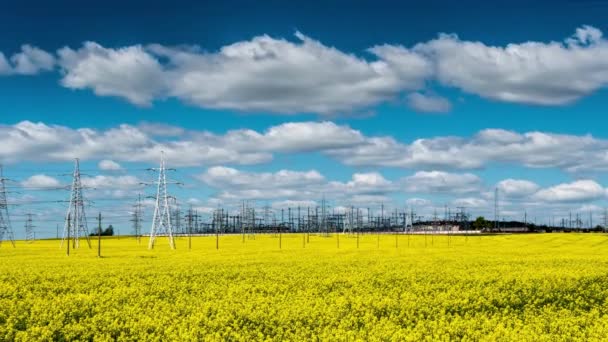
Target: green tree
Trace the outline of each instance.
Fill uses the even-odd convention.
[[[488,221],[482,216],[480,216],[476,218],[476,219],[472,224],[472,228],[475,230],[481,230],[487,227],[488,227]]]

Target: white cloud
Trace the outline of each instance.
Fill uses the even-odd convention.
[[[585,213],[600,214],[603,216],[606,212],[606,208],[599,206],[595,204],[583,204],[575,211]],[[601,222],[604,220],[600,220],[596,218],[596,222]]]
[[[571,172],[608,170],[608,140],[597,139],[589,135],[580,136],[539,132],[521,133],[498,129],[485,129],[470,137],[443,136],[417,139],[410,143],[398,141],[389,136],[367,136],[345,125],[338,125],[332,122],[292,122],[270,127],[264,131],[245,129],[234,130],[219,134],[203,131],[190,131],[174,127],[159,130],[124,124],[104,130],[85,128],[73,129],[68,127],[23,121],[14,125],[0,125],[0,161],[7,163],[27,161],[68,161],[78,157],[84,160],[111,160],[115,162],[144,162],[157,164],[163,150],[170,166],[218,165],[237,164],[243,165],[266,163],[272,160],[275,153],[321,153],[348,165],[418,169],[471,169],[482,168],[492,164],[508,164],[536,168],[557,168]],[[171,132],[182,131],[176,136]]]
[[[486,200],[478,198],[471,197],[467,197],[465,198],[458,198],[452,201],[452,205],[457,207],[474,208],[485,208],[489,206]]]
[[[365,143],[365,138],[362,133],[347,126],[339,125],[325,120],[324,122],[290,122],[271,127],[262,133],[255,131],[246,129],[229,131],[222,139],[227,144],[237,149],[245,151],[250,150],[259,150],[285,152],[301,152],[348,148]]]
[[[380,173],[355,173],[348,182],[328,181],[316,171],[302,171],[282,170],[275,172],[246,172],[226,167],[212,167],[197,178],[218,191],[216,198],[229,201],[252,200],[310,201],[317,201],[324,197],[330,200],[337,200],[345,204],[372,202],[374,203],[391,202],[386,195],[397,190],[393,183],[387,180]]]
[[[308,186],[323,183],[325,180],[323,176],[315,170],[305,171],[301,171],[281,170],[275,173],[265,172],[261,173],[243,172],[233,168],[223,167],[211,167],[198,178],[210,186],[220,189],[262,189],[269,188],[273,189],[280,188]]]
[[[51,54],[37,47],[27,44],[21,45],[21,51],[13,54],[9,59],[0,51],[0,75],[33,75],[45,71],[52,71],[55,65],[55,57]]]
[[[500,195],[504,195],[507,197],[512,197],[516,198],[530,195],[536,192],[540,187],[535,183],[530,181],[517,179],[506,179],[497,183],[497,187],[499,190]]]
[[[592,180],[579,180],[569,183],[565,183],[540,190],[532,196],[536,200],[547,202],[573,202],[588,201],[603,198],[606,196],[606,190],[599,184]]]
[[[608,85],[608,42],[598,28],[583,26],[562,41],[541,42],[533,41],[494,46],[481,42],[464,40],[453,34],[440,34],[437,38],[408,47],[384,44],[366,49],[367,56],[344,52],[297,32],[293,41],[262,35],[221,47],[218,51],[205,51],[197,46],[134,45],[121,47],[106,47],[94,42],[86,42],[79,48],[64,47],[58,50],[56,56],[31,45],[22,45],[21,51],[8,57],[0,52],[0,74],[33,74],[54,69],[58,63],[63,76],[60,84],[72,89],[90,89],[99,96],[116,96],[140,106],[149,106],[157,99],[174,98],[199,107],[254,112],[268,112],[280,114],[311,113],[340,115],[363,111],[375,105],[398,98],[407,92],[410,105],[418,111],[445,112],[450,110],[451,104],[447,99],[427,94],[432,91],[426,83],[452,87],[493,100],[540,105],[561,105],[571,103]]]
[[[137,125],[138,129],[145,133],[153,136],[166,137],[175,137],[180,136],[186,133],[186,131],[184,128],[162,123],[142,122]]]
[[[397,61],[389,58],[391,48],[373,48],[369,50],[378,60],[370,61],[325,45],[298,32],[296,42],[273,38],[266,35],[224,46],[216,52],[204,52],[196,46],[168,47],[156,44],[145,47],[138,45],[116,48],[107,48],[93,42],[87,42],[78,51],[67,47],[58,51],[60,64],[64,74],[62,85],[75,89],[92,89],[97,95],[122,97],[137,105],[149,105],[156,98],[174,97],[199,107],[245,111],[258,111],[288,114],[307,112],[323,114],[333,114],[343,112],[354,112],[390,99],[401,91],[421,89],[431,69],[428,61],[413,52],[403,53]],[[399,71],[393,70],[393,63],[402,67]]]
[[[31,45],[26,44],[21,47],[21,52],[15,54],[10,58],[13,65],[13,73],[24,75],[32,75],[37,74],[42,71],[49,71],[53,69],[55,64],[55,60],[54,56],[47,52]]]
[[[406,200],[406,204],[409,206],[420,207],[428,207],[432,205],[432,201],[428,200],[429,199],[417,198],[411,198]]]
[[[603,33],[598,29],[594,27],[588,25],[584,25],[584,26],[577,28],[574,34],[571,38],[566,39],[566,44],[571,45],[592,44],[600,42],[602,39]]]
[[[356,173],[352,175],[352,179],[345,183],[333,181],[328,183],[328,192],[340,193],[349,195],[352,194],[365,195],[383,194],[395,190],[392,182],[385,179],[379,172],[370,172],[368,173]]]
[[[389,209],[388,204],[392,203],[392,199],[388,196],[380,194],[355,194],[338,200],[341,202],[350,205],[359,206],[363,206],[367,207],[372,206],[376,207],[382,205],[386,205],[385,209],[387,214]]]
[[[98,167],[100,170],[113,171],[121,170],[122,168],[120,164],[114,161],[105,159],[103,160],[102,160],[98,163]]]
[[[545,105],[560,105],[572,102],[605,86],[608,82],[608,42],[601,38],[601,32],[593,27],[585,26],[577,29],[576,34],[563,42],[536,42],[512,43],[505,46],[490,46],[480,42],[462,40],[456,35],[441,34],[438,38],[424,43],[417,44],[412,50],[426,56],[433,62],[436,73],[435,78],[444,85],[457,87],[467,92],[479,95],[483,97],[501,101]]]
[[[167,137],[164,131],[158,136],[153,135],[158,131],[124,124],[107,130],[98,130],[87,128],[73,129],[68,127],[23,121],[14,125],[0,125],[0,160],[6,162],[29,161],[68,161],[78,157],[83,160],[91,160],[108,159],[117,162],[143,162],[158,163],[163,150],[170,165],[179,166],[232,164],[256,164],[271,161],[275,152],[288,153],[325,151],[330,149],[337,150],[364,143],[365,139],[361,133],[346,126],[340,126],[330,122],[309,122],[287,123],[271,127],[263,133],[247,129],[233,130],[220,135],[204,131],[185,131],[177,137]]]
[[[292,208],[292,215],[297,216],[297,209],[294,212],[294,208],[301,208],[300,214],[305,215],[306,213],[306,208],[314,208],[318,205],[316,201],[310,200],[286,200],[282,201],[276,201],[272,203],[272,208],[277,209],[287,209]]]
[[[26,188],[51,188],[60,187],[61,185],[60,181],[53,177],[43,174],[38,174],[32,176],[25,180],[21,182],[21,185]]]
[[[12,71],[12,69],[5,56],[1,51],[0,53],[0,75],[7,75],[11,73]]]
[[[81,180],[83,186],[98,189],[131,189],[138,188],[142,186],[141,181],[137,177],[129,175],[119,176],[112,176],[98,175],[93,177],[82,177]]]
[[[446,193],[463,193],[480,191],[482,188],[482,180],[476,175],[468,173],[460,174],[437,171],[418,171],[414,175],[406,177],[402,180],[404,189],[406,192],[413,193],[435,193],[439,192]]]
[[[413,109],[420,112],[437,113],[445,113],[451,110],[452,106],[449,100],[445,98],[439,96],[433,95],[427,95],[420,93],[413,93],[408,95],[407,99],[408,101],[408,105]]]
[[[523,133],[499,129],[485,129],[470,138],[450,136],[418,139],[409,144],[402,143],[391,137],[367,137],[364,144],[359,144],[351,148],[326,152],[330,155],[349,165],[366,166],[378,166],[412,168],[447,168],[470,169],[481,168],[490,163],[506,163],[522,165],[527,167],[542,168],[556,167],[572,172],[584,170],[595,170],[608,169],[608,141],[597,139],[589,135],[580,136],[539,132],[535,131]]]
[[[137,105],[143,106],[150,105],[153,100],[158,97],[163,97],[166,87],[162,66],[156,58],[152,56],[139,45],[132,46],[116,49],[109,49],[93,42],[86,42],[78,51],[67,47],[58,50],[59,64],[64,75],[61,84],[72,89],[83,89],[90,88],[99,96],[117,96],[122,97]]]
[[[29,161],[68,161],[78,157],[84,160],[91,160],[110,159],[115,161],[159,163],[161,151],[165,151],[168,161],[172,165],[194,165],[227,163],[248,164],[268,161],[272,158],[271,154],[264,152],[241,152],[228,146],[224,137],[207,133],[182,139],[161,140],[147,134],[136,127],[128,125],[123,125],[105,130],[96,130],[88,128],[72,129],[67,127],[25,121],[9,126],[0,126],[0,160],[6,162]]]

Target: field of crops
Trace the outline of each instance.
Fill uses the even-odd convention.
[[[215,237],[195,237],[189,251],[187,238],[177,239],[177,250],[170,250],[166,241],[159,241],[155,250],[148,251],[145,239],[140,245],[132,238],[102,240],[102,258],[96,258],[96,240],[92,241],[94,249],[80,248],[67,257],[55,239],[28,244],[19,241],[15,249],[5,242],[0,249],[0,341],[74,340],[125,341],[148,340],[169,341],[226,340],[244,341],[265,340],[341,340],[345,341],[392,340],[536,340],[545,341],[605,339],[608,335],[608,236],[596,234],[545,234],[472,237],[422,236],[393,236],[360,235],[358,249],[355,237],[345,235],[326,237],[312,236],[303,249],[303,235],[283,235],[279,250],[279,237],[263,234],[242,242],[241,236],[221,236],[217,251]]]

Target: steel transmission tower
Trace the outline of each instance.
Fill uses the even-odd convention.
[[[3,172],[2,165],[0,165],[0,246],[5,237],[12,242],[10,243],[15,247],[14,235],[11,226],[10,219],[8,211],[8,207],[6,191],[5,182],[7,179],[3,177]]]
[[[70,201],[66,216],[61,246],[63,246],[64,241],[71,239],[73,239],[73,248],[79,248],[79,241],[81,237],[85,238],[90,249],[91,246],[87,224],[86,214],[84,207],[84,199],[81,181],[81,177],[79,165],[79,159],[76,158],[71,189]]]
[[[172,249],[175,249],[175,245],[171,220],[171,212],[169,204],[169,197],[167,191],[166,170],[165,165],[164,154],[162,154],[161,159],[160,166],[158,170],[157,192],[156,197],[154,213],[151,227],[149,244],[148,248],[153,250],[155,241],[157,236],[168,236],[169,240],[169,244]]]
[[[133,217],[131,221],[133,222],[134,233],[138,242],[141,242],[141,238],[142,220],[143,213],[141,199],[141,195],[139,195],[136,203],[133,207]]]
[[[32,214],[28,213],[27,218],[25,222],[25,228],[26,242],[30,243],[34,241],[35,239],[35,234],[33,228],[34,228],[33,223]]]
[[[343,233],[346,233],[353,234],[357,228],[357,214],[353,205],[352,207],[348,208],[345,214],[345,221],[346,221],[343,228]]]

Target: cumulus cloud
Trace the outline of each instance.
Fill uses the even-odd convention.
[[[516,198],[530,195],[534,193],[539,189],[539,185],[533,182],[527,180],[513,179],[505,179],[497,184],[500,194],[508,197],[512,197]]]
[[[116,96],[140,106],[148,106],[158,99],[175,98],[192,105],[204,108],[283,114],[310,113],[338,115],[364,111],[375,105],[398,98],[406,93],[411,108],[425,112],[447,112],[451,107],[449,100],[431,94],[430,84],[438,84],[497,101],[542,105],[562,105],[571,103],[608,85],[608,42],[598,28],[583,25],[563,40],[546,42],[530,41],[494,46],[481,42],[462,39],[455,34],[440,34],[437,38],[407,47],[399,45],[380,44],[369,48],[359,55],[339,50],[298,32],[292,40],[261,35],[221,47],[216,51],[207,51],[197,46],[134,45],[119,47],[105,47],[95,42],[86,42],[79,48],[65,47],[58,50],[56,56],[31,45],[23,45],[20,51],[8,57],[0,52],[0,74],[33,74],[54,69],[57,64],[62,74],[61,85],[71,89],[89,89],[99,96]]]
[[[11,61],[13,65],[13,72],[17,74],[28,75],[33,75],[43,71],[49,71],[53,69],[55,64],[55,60],[54,56],[47,52],[36,47],[26,44],[21,47],[21,52],[16,54],[11,57]]]
[[[205,52],[196,46],[169,47],[156,44],[145,46],[137,45],[118,48],[106,48],[94,42],[86,42],[81,48],[76,50],[66,47],[58,51],[60,65],[64,74],[62,85],[75,89],[92,89],[97,95],[121,97],[137,105],[149,105],[156,98],[174,97],[198,107],[244,111],[260,111],[287,114],[307,112],[325,114],[356,111],[390,99],[401,91],[421,89],[431,69],[428,61],[414,52],[409,52],[393,62],[381,58],[389,54],[384,48],[370,49],[376,60],[370,61],[325,45],[297,31],[295,41],[274,38],[266,35],[224,46],[215,52]],[[408,72],[395,72],[391,66],[396,62],[403,68],[409,68]]]
[[[599,170],[608,168],[608,141],[595,138],[589,135],[580,136],[540,132],[536,131],[523,133],[499,129],[485,129],[470,137],[460,137],[450,136],[418,139],[408,144],[397,141],[391,137],[368,137],[365,144],[360,144],[349,149],[328,151],[328,154],[349,165],[366,166],[379,166],[413,168],[443,168],[474,169],[483,167],[490,163],[511,163],[536,168],[556,167],[572,172],[584,170]]]
[[[539,190],[538,192],[533,195],[533,199],[546,202],[567,202],[588,201],[603,198],[606,196],[606,190],[599,184],[592,180],[580,180],[569,183],[565,183]]]
[[[348,195],[382,195],[394,190],[394,186],[392,182],[386,179],[378,172],[371,172],[367,173],[356,173],[352,175],[352,179],[346,183],[333,181],[328,184],[328,192],[333,192]]]
[[[451,202],[453,206],[459,207],[472,208],[487,208],[488,204],[486,200],[478,198],[472,197],[468,197],[464,198],[458,198],[454,200]]]
[[[479,191],[482,189],[482,180],[476,175],[468,173],[460,174],[437,171],[420,171],[403,179],[403,187],[406,192],[415,193],[436,193],[440,192],[455,193],[463,193]]]
[[[470,137],[442,136],[418,139],[411,142],[401,142],[389,136],[367,136],[346,125],[338,125],[332,122],[293,122],[272,126],[263,131],[241,129],[228,131],[223,134],[182,129],[175,127],[149,129],[125,124],[104,130],[85,128],[74,129],[62,126],[24,121],[13,125],[0,125],[0,161],[7,163],[26,161],[66,161],[78,158],[85,160],[111,160],[115,162],[144,162],[157,164],[163,150],[169,163],[174,166],[221,165],[232,164],[243,165],[267,163],[278,153],[322,153],[347,165],[379,167],[389,167],[424,170],[475,169],[494,164],[509,164],[535,168],[557,168],[570,172],[608,170],[608,141],[585,135],[570,135],[541,132],[520,133],[501,129],[485,129]],[[168,131],[181,133],[176,136]]]
[[[92,89],[95,94],[102,96],[117,96],[122,97],[135,104],[143,106],[148,105],[156,98],[164,95],[166,85],[163,73],[163,68],[157,59],[144,50],[142,46],[138,45],[115,49],[110,49],[93,42],[85,42],[83,46],[76,51],[66,46],[58,51],[59,64],[64,75],[61,82],[65,87],[73,89]]]
[[[66,161],[78,158],[85,160],[95,160],[106,159],[118,162],[144,162],[157,163],[163,150],[170,165],[182,166],[232,164],[257,164],[267,162],[273,159],[273,153],[287,153],[314,152],[343,149],[365,143],[365,137],[359,132],[348,127],[330,122],[302,122],[281,124],[260,132],[248,129],[232,130],[220,135],[204,131],[184,131],[181,135],[174,137],[158,131],[125,124],[105,130],[86,128],[73,129],[69,127],[24,121],[13,125],[0,125],[0,160],[10,163],[20,161]]]
[[[0,54],[0,75],[6,75],[11,73],[12,69],[5,56],[1,51]]]
[[[456,87],[470,93],[494,100],[541,105],[560,105],[570,103],[603,87],[608,83],[608,44],[598,29],[588,26],[583,26],[563,42],[536,42],[512,43],[505,46],[491,46],[480,42],[461,40],[456,34],[442,34],[436,39],[416,45],[412,50],[427,56],[433,62],[436,79],[444,85]]]
[[[38,174],[32,176],[25,180],[21,182],[21,185],[26,188],[53,188],[60,187],[61,185],[60,181],[53,177],[43,174]]]
[[[53,70],[55,63],[55,57],[51,54],[37,47],[27,44],[21,45],[21,51],[12,55],[9,61],[1,51],[0,54],[0,75],[32,75],[40,73],[40,72]]]
[[[138,188],[142,186],[142,181],[137,178],[137,177],[129,175],[119,176],[112,176],[99,175],[91,177],[82,177],[81,180],[83,186],[98,189],[129,189]]]
[[[120,164],[114,161],[105,159],[101,160],[98,164],[98,168],[101,170],[110,171],[114,171],[121,170],[122,168]]]
[[[209,186],[217,190],[216,197],[223,200],[270,200],[293,201],[317,201],[324,197],[334,200],[339,200],[345,203],[363,203],[367,201],[378,202],[391,201],[386,195],[396,190],[392,182],[386,179],[380,174],[375,172],[369,173],[354,173],[350,181],[344,182],[326,180],[324,176],[315,170],[305,171],[281,170],[274,172],[248,172],[226,167],[213,167],[196,177]]]
[[[153,136],[166,137],[177,137],[182,135],[186,133],[186,130],[184,128],[163,123],[149,122],[142,122],[137,125],[138,129],[145,133]]]
[[[450,111],[452,106],[449,100],[445,98],[439,96],[433,95],[427,95],[420,93],[413,93],[408,95],[407,100],[409,106],[413,109],[420,112],[437,113],[445,113]]]
[[[357,145],[366,143],[365,138],[362,133],[347,126],[343,125],[338,125],[332,122],[326,121],[324,122],[290,122],[271,127],[262,133],[251,130],[235,130],[227,132],[223,140],[228,144],[240,150],[260,150],[284,152],[301,152],[325,150],[339,150],[345,148],[350,148]]]
[[[432,205],[433,204],[431,200],[420,198],[410,198],[406,200],[406,205],[410,206],[427,207]]]
[[[304,171],[281,170],[275,173],[265,172],[261,173],[245,172],[232,168],[219,166],[210,168],[204,173],[197,177],[208,185],[220,189],[252,189],[298,187],[319,184],[325,181],[324,177],[316,170]]]

